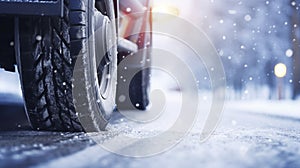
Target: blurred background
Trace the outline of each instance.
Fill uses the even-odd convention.
[[[250,1],[244,0],[191,0],[187,1],[175,0],[163,0],[165,1],[154,0],[153,11],[176,15],[190,22],[206,33],[214,45],[223,63],[227,80],[227,98],[233,100],[269,99],[273,100],[284,99],[294,100],[299,98],[300,92],[300,10],[299,12],[300,4],[299,0],[254,0]],[[163,37],[158,35],[154,35],[154,48],[161,48],[172,51],[176,50],[176,54],[188,61],[192,54],[188,48],[181,46],[174,40]],[[209,90],[209,78],[203,65],[189,63],[195,71],[200,84],[200,88]],[[154,17],[154,23],[159,21]]]

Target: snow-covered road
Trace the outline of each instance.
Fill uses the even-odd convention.
[[[190,132],[178,145],[165,152],[150,157],[142,158],[134,158],[117,155],[101,148],[104,143],[108,143],[124,134],[141,138],[156,135],[165,130],[170,126],[170,122],[174,122],[178,114],[178,110],[180,106],[175,93],[167,95],[167,103],[164,114],[158,114],[161,119],[157,119],[157,123],[151,124],[141,125],[123,117],[118,113],[114,113],[111,123],[107,131],[89,136],[83,133],[38,132],[30,130],[23,108],[23,104],[18,87],[17,77],[9,83],[13,85],[5,85],[2,81],[0,87],[0,128],[7,131],[0,131],[0,167],[110,167],[211,167],[215,168],[222,167],[290,167],[300,167],[300,114],[298,106],[299,102],[287,101],[232,101],[226,103],[221,120],[217,129],[209,139],[203,143],[199,141],[204,114],[200,113],[199,118]],[[208,109],[205,105],[210,105],[209,96],[203,96],[201,109],[205,111]],[[0,79],[11,79],[4,75],[0,73]],[[145,146],[141,151],[153,148],[152,146]],[[100,145],[93,140],[96,136]],[[144,112],[139,113],[144,115]]]
[[[300,167],[300,118],[284,117],[280,117],[276,115],[248,112],[245,110],[234,108],[230,105],[226,106],[220,125],[210,138],[202,144],[199,139],[200,133],[194,130],[186,136],[180,144],[168,151],[151,157],[143,158],[133,158],[121,156],[111,153],[103,149],[84,133],[64,133],[42,132],[32,131],[25,127],[18,130],[4,131],[0,132],[0,167],[96,167],[200,167],[286,167]],[[116,132],[126,131],[128,125],[132,126],[130,121],[116,115],[112,124],[114,128],[118,128],[120,130],[110,130],[101,134],[100,139],[105,142],[116,136]],[[132,131],[133,136],[140,134],[141,136],[155,133],[156,129],[148,132],[138,133],[131,129],[126,132]]]

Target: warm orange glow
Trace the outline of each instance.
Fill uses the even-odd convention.
[[[172,15],[179,16],[179,12],[180,13],[178,8],[174,6],[165,4],[157,4],[159,5],[154,5],[153,9],[152,7],[152,12],[155,13],[169,14]]]

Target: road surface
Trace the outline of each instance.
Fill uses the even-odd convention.
[[[7,108],[1,109],[0,119],[5,115],[22,116],[15,119],[17,121],[10,121],[12,126],[0,132],[0,167],[69,167],[177,167],[271,167],[300,167],[300,119],[291,117],[282,117],[268,114],[247,112],[247,109],[238,111],[227,105],[224,111],[222,119],[217,129],[211,137],[202,144],[199,140],[200,133],[193,131],[186,136],[178,145],[164,153],[144,158],[135,158],[120,156],[103,149],[86,134],[82,133],[38,132],[30,130],[25,120],[22,108],[22,103],[10,104],[7,101],[0,106],[2,107],[5,103]],[[130,125],[131,121],[123,118],[119,115],[115,114],[112,120],[112,126],[118,130],[109,130],[101,135],[102,142],[109,142],[114,132],[118,132],[126,131],[126,125]],[[127,130],[130,134],[132,130]],[[137,132],[132,132],[133,136]]]

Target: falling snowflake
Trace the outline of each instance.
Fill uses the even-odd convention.
[[[286,53],[285,53],[287,57],[292,57],[293,55],[293,50],[291,49],[286,50]]]
[[[245,15],[244,19],[246,19],[244,20],[248,22],[251,21],[252,18],[248,13],[247,15]]]

